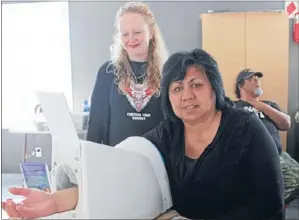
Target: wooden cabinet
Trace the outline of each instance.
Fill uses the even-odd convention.
[[[261,99],[275,101],[283,110],[287,112],[288,102],[288,87],[289,65],[289,20],[287,14],[283,12],[229,12],[225,13],[210,13],[201,15],[202,23],[202,45],[203,49],[212,54],[217,61],[220,69],[222,73],[226,95],[235,100],[236,97],[234,93],[236,76],[243,68],[250,68],[256,71],[264,72],[264,76],[261,81],[264,92]],[[286,148],[286,132],[281,132],[282,144],[285,151]]]

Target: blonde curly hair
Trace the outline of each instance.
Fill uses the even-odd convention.
[[[126,51],[122,48],[118,26],[119,18],[126,13],[137,13],[142,15],[148,26],[152,29],[153,33],[152,38],[149,43],[148,56],[148,60],[147,75],[145,79],[146,84],[158,95],[160,90],[160,82],[162,69],[163,65],[168,57],[168,53],[161,33],[153,14],[147,5],[147,4],[140,2],[127,2],[119,9],[116,15],[116,19],[115,23],[116,31],[114,38],[114,42],[111,47],[111,63],[113,67],[113,71],[116,76],[115,82],[118,86],[120,93],[123,93],[133,79],[128,55]]]

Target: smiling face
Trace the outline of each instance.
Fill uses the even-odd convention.
[[[182,81],[174,82],[170,85],[169,90],[169,99],[173,110],[176,116],[182,120],[185,123],[193,124],[198,122],[204,118],[207,115],[215,110],[215,94],[209,81],[205,73],[198,68],[194,66],[189,66],[186,73],[185,77]]]
[[[141,14],[137,13],[132,13],[128,12],[124,14],[119,18],[119,29],[121,42],[123,49],[128,53],[130,60],[140,61],[138,60],[145,61],[147,58],[150,39],[152,38],[152,33],[151,29],[146,22],[144,18]]]

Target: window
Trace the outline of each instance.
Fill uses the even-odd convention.
[[[37,3],[16,3],[2,4],[2,124],[4,128],[33,127],[34,108],[38,103],[35,93],[38,91],[63,92],[72,111],[72,84],[70,51],[68,2],[41,2]]]

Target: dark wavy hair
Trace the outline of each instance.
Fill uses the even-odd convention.
[[[236,82],[235,85],[235,94],[237,98],[241,98],[240,90],[239,87],[244,85],[245,81],[246,80],[241,80],[240,82]]]
[[[216,110],[222,110],[227,107],[234,105],[232,101],[227,97],[225,95],[222,78],[216,61],[210,54],[205,51],[201,49],[195,49],[189,52],[178,52],[171,55],[168,59],[164,65],[162,70],[161,89],[161,94],[162,106],[163,112],[166,118],[173,120],[177,120],[178,118],[175,114],[172,108],[169,98],[169,87],[172,82],[179,81],[183,80],[186,74],[188,67],[194,65],[200,69],[204,71],[215,93],[216,99]]]

